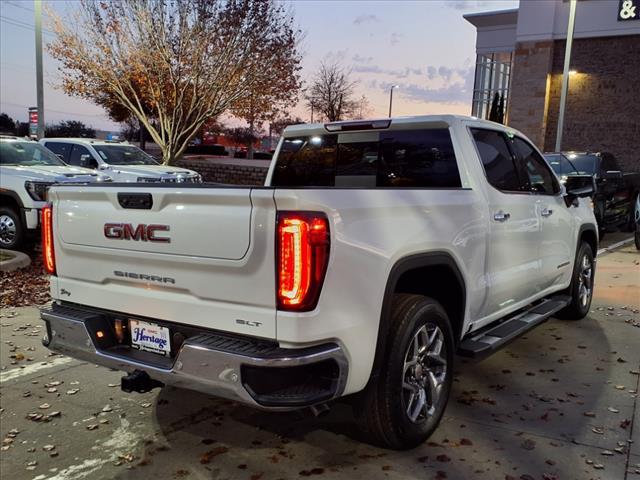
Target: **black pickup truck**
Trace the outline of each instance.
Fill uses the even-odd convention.
[[[608,231],[622,230],[635,231],[635,219],[640,212],[636,212],[638,203],[636,200],[640,191],[640,173],[626,173],[621,170],[613,154],[605,152],[562,152],[560,153],[548,153],[544,155],[550,165],[563,182],[567,175],[594,175],[596,190],[593,198],[595,214],[601,235]]]

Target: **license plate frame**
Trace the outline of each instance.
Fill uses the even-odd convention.
[[[168,358],[171,354],[171,338],[170,329],[154,323],[135,319],[129,319],[129,327],[131,343],[131,347],[137,350],[149,352],[163,356]]]

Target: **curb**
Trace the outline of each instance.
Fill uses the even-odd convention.
[[[598,257],[605,254],[610,253],[615,250],[628,244],[634,242],[634,237],[630,237],[630,238],[617,242],[605,248],[600,249],[596,252]]]
[[[9,254],[14,256],[8,260],[0,262],[0,271],[5,272],[11,272],[19,269],[24,268],[30,265],[31,261],[30,257],[22,252],[10,250],[0,249],[0,252]]]

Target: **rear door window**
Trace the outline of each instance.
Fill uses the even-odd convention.
[[[481,129],[471,129],[478,153],[483,164],[488,182],[496,189],[507,192],[519,192],[523,190],[523,184],[521,183],[513,156],[509,148],[505,134],[501,131]]]
[[[518,160],[521,164],[522,169],[526,175],[528,190],[534,193],[552,195],[559,192],[560,188],[556,178],[548,164],[530,143],[519,137],[514,137],[513,144],[516,152],[518,156]]]
[[[58,142],[45,142],[44,145],[47,149],[51,150],[54,154],[58,155],[65,163],[69,163],[69,155],[72,145],[70,144]]]

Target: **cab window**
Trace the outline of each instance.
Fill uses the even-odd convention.
[[[97,162],[94,160],[89,151],[86,147],[79,145],[73,145],[69,158],[69,164],[76,166],[90,168],[97,168]]]

